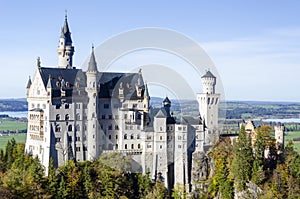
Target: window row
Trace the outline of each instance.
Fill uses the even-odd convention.
[[[69,114],[66,114],[64,120],[67,121],[71,118],[70,117]],[[57,114],[56,117],[56,121],[62,120],[61,119],[61,118],[60,114]]]
[[[129,148],[130,145],[125,144],[124,147],[124,149],[129,149]],[[141,145],[139,144],[137,144],[137,149],[141,149]],[[131,144],[131,148],[130,149],[135,149],[134,144]],[[118,146],[119,145],[116,145],[116,149]]]
[[[124,134],[124,139],[129,139],[128,135],[126,134]],[[130,139],[134,139],[134,134],[131,134],[130,137]],[[140,134],[137,134],[136,137],[136,139],[140,139]]]
[[[70,107],[71,106],[67,103],[65,103],[64,106],[65,109],[69,109]],[[56,109],[60,109],[63,105],[61,104],[56,104]]]

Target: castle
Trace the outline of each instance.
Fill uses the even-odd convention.
[[[28,80],[26,96],[28,103],[28,129],[25,149],[25,153],[37,156],[44,166],[47,174],[50,158],[52,158],[56,167],[64,165],[67,160],[72,159],[79,162],[87,160],[92,161],[96,159],[103,153],[118,152],[131,157],[137,166],[135,171],[145,173],[150,171],[150,177],[157,181],[159,177],[166,187],[171,188],[178,184],[185,186],[191,192],[193,185],[191,170],[195,162],[193,154],[206,151],[213,143],[218,133],[218,106],[220,99],[220,95],[215,93],[216,78],[209,70],[202,78],[202,93],[197,95],[200,116],[195,118],[190,116],[175,118],[171,111],[171,102],[167,97],[163,100],[161,108],[151,108],[150,103],[150,97],[147,86],[143,79],[142,71],[135,73],[119,73],[98,71],[94,50],[92,49],[87,71],[84,71],[73,66],[74,47],[72,43],[71,35],[66,16],[62,29],[57,50],[58,54],[58,67],[42,67],[38,58],[37,67],[33,78]]]

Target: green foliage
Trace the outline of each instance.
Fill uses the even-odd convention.
[[[146,197],[146,199],[168,199],[168,191],[164,185],[160,182],[156,182],[152,190]]]
[[[266,145],[264,137],[262,134],[264,133],[265,136],[268,135],[269,131],[268,133],[269,128],[263,127],[261,128],[263,129],[259,128],[256,131],[256,141],[254,144],[254,150],[253,157],[254,155],[252,170],[252,174],[251,181],[256,184],[260,186],[265,179],[264,162],[264,151],[266,147]]]
[[[184,185],[180,184],[176,184],[174,188],[172,193],[172,197],[175,199],[186,199],[187,195],[186,190]]]
[[[215,173],[211,180],[211,182],[208,189],[209,190],[209,194],[211,197],[215,197],[219,193],[221,194],[222,198],[227,199],[233,198],[233,181],[230,176],[230,167],[232,159],[232,146],[230,142],[230,139],[227,139],[223,141],[218,143],[214,148],[210,154],[214,161],[215,167]]]
[[[252,165],[253,161],[253,157],[250,138],[251,137],[246,134],[245,128],[243,125],[242,127],[239,134],[238,139],[234,144],[234,148],[233,149],[234,153],[232,167],[232,174],[233,172],[235,186],[238,191],[242,191],[246,189],[246,183],[251,179]]]

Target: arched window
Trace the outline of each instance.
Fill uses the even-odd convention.
[[[127,139],[127,134],[125,134],[124,137],[124,139]]]
[[[65,116],[65,120],[68,121],[70,119],[69,114],[66,114]]]
[[[56,116],[56,121],[60,120],[60,115],[58,113]]]
[[[55,128],[55,132],[60,132],[61,130],[60,126],[58,125],[56,125]]]
[[[134,144],[132,144],[131,147],[131,149],[134,149]]]
[[[142,148],[141,147],[139,143],[138,145],[138,149]]]
[[[118,149],[118,144],[116,144],[115,147],[115,149]]]
[[[124,148],[127,149],[127,145],[126,143]]]
[[[130,137],[132,139],[134,139],[134,135],[132,133]]]
[[[76,120],[80,120],[80,114],[78,112],[76,115]]]
[[[68,127],[68,131],[72,131],[72,125],[69,125]]]

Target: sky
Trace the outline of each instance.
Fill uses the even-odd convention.
[[[221,84],[224,90],[220,91],[224,95],[226,100],[283,101],[300,102],[299,88],[300,82],[300,1],[249,0],[241,1],[236,0],[220,1],[215,0],[209,1],[135,1],[131,0],[125,1],[48,1],[43,3],[35,1],[4,1],[0,0],[0,66],[2,70],[0,81],[0,98],[16,98],[25,97],[27,80],[34,75],[37,57],[41,57],[42,66],[57,66],[58,59],[56,50],[66,10],[75,48],[74,63],[78,68],[85,68],[93,44],[96,48],[104,42],[122,33],[143,28],[152,27],[174,31],[189,38],[200,46],[211,59],[218,74],[217,83]],[[201,84],[190,70],[191,65],[173,54],[155,49],[142,49],[123,56],[111,64],[111,70],[119,70],[124,71],[150,64],[169,66],[186,80],[195,92],[201,92]],[[150,96],[169,95],[167,91],[160,91],[154,83],[150,88]]]

